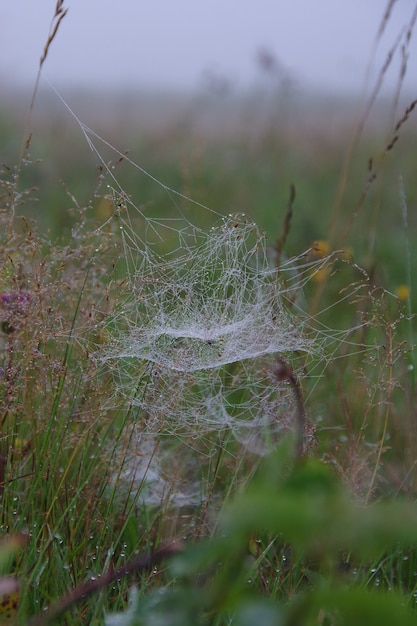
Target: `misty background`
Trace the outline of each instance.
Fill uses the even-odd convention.
[[[289,183],[305,181],[310,173],[315,176],[340,164],[359,119],[366,132],[377,130],[374,136],[385,137],[417,95],[417,40],[413,36],[417,5],[409,0],[259,0],[255,1],[217,0],[206,2],[191,0],[141,2],[100,0],[66,1],[63,7],[69,9],[47,53],[31,118],[31,155],[43,162],[38,171],[48,192],[61,180],[84,201],[94,193],[95,175],[87,177],[85,166],[96,167],[97,159],[88,149],[76,121],[67,108],[121,151],[132,150],[132,158],[158,178],[211,206],[210,190],[233,172],[240,172],[241,198],[214,202],[223,206],[236,205],[249,213],[257,213],[260,199],[251,200],[242,180],[255,170],[262,154],[268,154],[269,164],[251,188],[263,186],[266,170],[284,206]],[[55,0],[4,0],[0,4],[0,160],[13,166],[20,154],[27,115],[42,53],[54,26]],[[359,164],[361,175],[366,170],[371,148]],[[210,141],[224,142],[220,151],[211,153]],[[406,125],[410,131],[417,125],[413,115]],[[207,171],[207,180],[198,179],[195,173]],[[312,231],[306,220],[306,243]],[[35,175],[27,183],[41,186]],[[327,162],[319,167],[318,155]],[[327,193],[335,193],[334,182]],[[331,203],[327,197],[320,205]]]
[[[59,89],[70,87],[113,91],[165,89],[190,92],[205,88],[208,84],[231,91],[257,87],[264,78],[262,69],[274,73],[277,80],[291,82],[303,89],[345,94],[358,94],[376,78],[390,51],[394,51],[394,57],[384,79],[385,90],[390,91],[396,88],[400,66],[403,61],[401,50],[415,5],[411,1],[339,0],[256,0],[213,0],[209,2],[190,0],[139,2],[128,0],[89,0],[64,3],[69,10],[44,66],[44,74]],[[12,88],[33,85],[55,7],[55,0],[36,2],[32,0],[3,0],[0,6],[0,84],[3,95]],[[413,92],[417,75],[416,40],[411,39],[404,89]],[[381,30],[387,11],[391,15]]]

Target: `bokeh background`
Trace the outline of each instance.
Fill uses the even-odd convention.
[[[281,228],[291,185],[296,187],[294,214],[287,240],[288,254],[297,255],[317,241],[326,241],[326,250],[345,249],[385,288],[393,292],[408,281],[415,261],[405,257],[405,242],[413,246],[415,227],[415,116],[411,110],[397,132],[395,127],[417,95],[417,55],[414,28],[416,5],[408,0],[380,1],[309,0],[242,2],[235,0],[194,3],[190,0],[145,3],[100,1],[68,2],[64,6],[69,9],[49,49],[28,128],[26,119],[42,53],[54,26],[55,1],[37,3],[21,0],[0,5],[0,160],[13,168],[31,131],[30,166],[23,169],[21,184],[36,188],[36,198],[22,209],[54,236],[71,233],[73,199],[92,210],[98,222],[107,218],[112,209],[97,190],[99,157],[91,151],[73,114],[152,175],[155,180],[124,164],[117,169],[118,180],[129,196],[151,216],[172,217],[179,209],[190,221],[206,226],[207,213],[190,203],[167,196],[166,186],[220,213],[245,212],[275,241]],[[107,161],[117,156],[102,145],[100,157]],[[407,198],[408,213],[406,229],[402,198]]]

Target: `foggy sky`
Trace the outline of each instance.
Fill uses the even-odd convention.
[[[268,54],[274,63],[269,68],[269,78],[292,81],[310,88],[345,92],[360,91],[365,83],[368,69],[374,81],[402,29],[410,20],[415,4],[412,0],[396,0],[391,17],[374,53],[376,35],[388,2],[384,0],[189,0],[68,0],[65,4],[69,11],[50,50],[44,68],[45,75],[57,88],[72,86],[111,89],[161,87],[194,90],[200,88],[207,79],[234,89],[246,88],[268,78]],[[33,85],[55,6],[56,0],[3,0],[0,4],[0,86],[3,91],[15,85]],[[414,92],[417,85],[417,44],[412,37],[407,78],[408,91]],[[401,59],[400,44],[386,77],[387,88],[394,89],[398,78]],[[259,60],[260,52],[264,61],[263,70]]]

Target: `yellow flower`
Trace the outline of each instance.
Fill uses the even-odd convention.
[[[319,258],[323,258],[329,254],[330,250],[330,246],[328,241],[322,240],[317,240],[312,244],[311,248],[311,252],[313,257],[319,259]]]
[[[397,286],[395,290],[395,294],[400,301],[404,302],[408,300],[410,296],[410,289],[408,285],[402,284]]]

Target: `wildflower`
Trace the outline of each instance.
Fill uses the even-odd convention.
[[[409,286],[404,284],[401,284],[397,286],[395,290],[395,294],[400,301],[404,302],[408,300],[410,296],[410,290]]]
[[[18,580],[13,577],[9,576],[0,578],[0,619],[1,623],[14,623],[18,607],[20,592],[20,586]]]
[[[317,240],[312,244],[311,249],[311,253],[314,258],[318,259],[326,257],[330,252],[330,245],[328,241],[322,240]]]
[[[21,325],[23,321],[28,315],[29,310],[31,303],[31,296],[27,291],[21,290],[14,290],[7,292],[0,293],[0,313],[1,327],[4,333],[9,334],[17,330]]]

